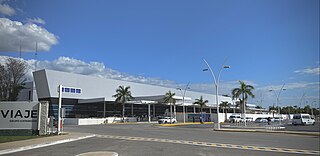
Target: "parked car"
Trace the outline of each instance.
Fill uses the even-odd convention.
[[[292,122],[293,125],[313,125],[315,124],[315,120],[311,118],[312,117],[308,114],[294,114]]]
[[[246,117],[246,119],[243,118],[245,117],[241,117],[240,123],[241,122],[252,122],[253,120],[253,118],[251,117]]]
[[[170,123],[170,117],[165,117],[163,118],[158,120],[158,122],[159,124]],[[176,123],[177,122],[175,118],[171,117],[171,121],[172,123]]]
[[[237,122],[241,122],[242,120],[240,115],[232,115],[229,117],[229,121],[233,123]]]
[[[275,118],[271,118],[271,122],[279,122],[283,120],[282,117],[273,117]]]
[[[246,117],[246,122],[253,122],[254,121],[252,117]]]
[[[267,118],[263,118],[259,117],[254,121],[257,123],[267,123],[268,121],[268,119]]]

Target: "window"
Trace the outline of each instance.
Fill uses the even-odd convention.
[[[80,88],[76,88],[62,87],[62,92],[71,93],[75,93],[80,94],[82,92]]]
[[[302,117],[298,116],[294,116],[293,119],[300,119]]]
[[[308,116],[302,116],[303,119],[310,119],[310,117]]]

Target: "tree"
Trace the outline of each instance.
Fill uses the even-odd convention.
[[[230,106],[230,102],[229,104],[227,101],[225,101],[220,104],[220,108],[224,109],[223,110],[223,114],[224,113],[226,108],[227,110]]]
[[[3,101],[16,101],[21,90],[24,89],[24,84],[26,79],[24,78],[27,70],[27,65],[23,60],[11,58],[7,58],[5,65],[0,65],[0,100]]]
[[[232,98],[235,99],[239,98],[240,100],[241,105],[240,105],[242,113],[245,113],[245,108],[246,102],[249,96],[253,98],[256,96],[251,92],[254,90],[254,87],[250,85],[246,85],[243,81],[239,81],[240,85],[240,87],[238,88],[234,88],[232,91]]]
[[[170,105],[170,125],[172,122],[172,104],[174,104],[175,106],[176,100],[172,97],[175,96],[175,93],[173,93],[169,90],[165,95],[164,99],[164,103],[166,103]]]
[[[235,109],[236,109],[240,108],[241,102],[242,101],[236,101],[235,104],[234,112],[235,114]],[[238,112],[238,111],[237,110],[237,112]]]
[[[122,117],[124,123],[125,109],[125,103],[128,101],[132,100],[133,98],[131,94],[130,87],[130,86],[125,87],[123,86],[119,86],[117,90],[116,89],[116,94],[111,97],[116,97],[115,102],[120,103],[121,103],[123,108],[122,109]]]
[[[229,101],[225,101],[220,104],[220,108],[224,109],[223,110],[223,113],[225,113],[225,109],[231,108],[230,107],[230,103],[227,102]],[[227,112],[226,110],[225,119],[227,119]]]
[[[203,107],[205,107],[208,102],[208,100],[203,100],[203,98],[204,97],[200,96],[200,99],[195,99],[195,101],[196,102],[192,103],[200,106],[201,114],[201,118],[202,118]],[[203,123],[203,120],[201,119],[201,123]]]

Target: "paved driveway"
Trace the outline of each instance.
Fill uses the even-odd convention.
[[[11,154],[12,155],[74,155],[86,152],[95,151],[114,151],[124,156],[128,155],[132,156],[151,155],[171,155],[192,156],[197,155],[201,156],[206,155],[210,156],[243,155],[319,155],[319,137],[278,134],[245,133],[233,132],[216,132],[209,129],[211,128],[194,128],[172,127],[161,127],[150,124],[140,124],[126,125],[116,124],[114,125],[75,126],[66,126],[64,131],[88,133],[95,133],[96,137],[68,143]]]

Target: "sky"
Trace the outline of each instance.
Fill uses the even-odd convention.
[[[283,85],[286,90],[280,93],[280,106],[303,106],[308,104],[319,107],[319,0],[244,0],[240,1],[236,0],[219,1],[213,0],[192,1],[188,0],[161,1],[139,0],[108,1],[60,0],[56,1],[42,0],[23,0],[17,1],[0,0],[0,64],[6,56],[19,57],[20,46],[22,53],[22,58],[30,64],[30,69],[34,70],[35,58],[38,70],[43,68],[136,82],[171,87],[183,87],[189,82],[192,90],[215,94],[212,77],[209,72],[202,72],[207,67],[203,59],[207,60],[216,76],[224,63],[232,68],[222,70],[220,80],[219,93],[231,95],[231,90],[239,86],[239,79],[255,87],[254,93],[257,97],[248,102],[266,107],[276,104],[276,96]],[[35,56],[36,42],[38,51],[37,57]]]

